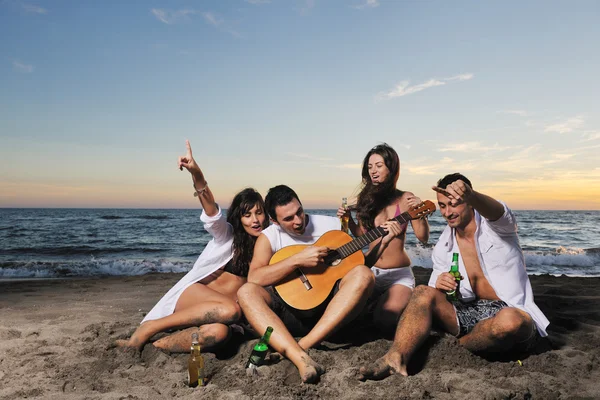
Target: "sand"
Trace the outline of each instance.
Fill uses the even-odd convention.
[[[503,355],[503,359],[492,360],[479,357],[459,346],[454,338],[444,335],[432,335],[410,366],[410,377],[394,376],[378,382],[357,380],[359,366],[373,361],[384,354],[391,343],[368,327],[354,324],[337,337],[310,351],[310,355],[328,369],[317,385],[302,384],[293,365],[285,360],[260,368],[260,376],[247,376],[243,367],[256,338],[236,334],[230,345],[217,352],[204,354],[209,380],[207,387],[187,388],[187,354],[166,354],[147,344],[141,354],[113,347],[114,339],[128,337],[148,310],[183,275],[179,274],[151,274],[137,277],[114,277],[50,280],[0,281],[0,399],[31,398],[94,399],[154,399],[171,398],[242,399],[261,398],[284,399],[310,398],[327,399],[569,399],[600,398],[600,278],[582,278],[535,276],[531,278],[537,303],[550,320],[549,339],[541,341],[532,355]],[[418,283],[427,282],[429,270],[414,268]]]

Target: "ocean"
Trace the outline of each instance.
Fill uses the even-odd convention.
[[[187,272],[210,239],[199,220],[200,210],[176,209],[0,209],[0,279],[25,278],[55,278],[81,276],[126,275],[139,275],[149,273]],[[515,211],[518,220],[520,240],[525,254],[528,273],[592,277],[600,275],[600,211]],[[438,211],[429,218],[431,233],[429,245],[419,245],[409,227],[406,247],[414,265],[431,268],[431,250],[446,224]],[[335,216],[335,210],[308,210],[309,213]]]

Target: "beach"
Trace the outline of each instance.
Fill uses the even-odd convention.
[[[409,366],[410,377],[392,376],[382,381],[361,382],[357,379],[359,366],[372,362],[385,353],[391,343],[366,324],[352,324],[318,348],[308,351],[312,357],[328,369],[318,384],[302,384],[294,366],[286,359],[260,368],[258,377],[245,375],[244,364],[256,339],[248,334],[235,333],[230,343],[214,353],[204,353],[208,381],[207,387],[187,388],[187,354],[170,354],[161,352],[148,343],[140,354],[114,347],[114,339],[127,338],[158,299],[181,277],[182,273],[154,274],[138,276],[93,277],[33,280],[5,280],[0,283],[0,399],[31,398],[94,399],[142,399],[177,398],[240,399],[262,398],[283,399],[308,398],[331,399],[467,399],[600,399],[600,306],[600,278],[541,275],[531,276],[536,302],[551,322],[548,339],[540,340],[531,355],[504,354],[501,359],[484,359],[459,346],[455,338],[433,334]],[[430,270],[416,267],[415,272],[417,283],[426,283]]]

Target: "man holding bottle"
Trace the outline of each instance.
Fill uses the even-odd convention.
[[[534,302],[531,286],[525,268],[524,256],[520,247],[515,216],[505,204],[472,189],[471,182],[461,174],[456,173],[443,177],[432,189],[437,192],[437,198],[441,213],[448,223],[432,253],[433,270],[428,286],[418,286],[398,324],[393,344],[386,354],[370,366],[360,368],[361,379],[382,379],[396,372],[407,377],[407,365],[412,355],[427,338],[432,328],[457,336],[461,345],[475,353],[489,353],[506,351],[515,348],[526,350],[531,346],[537,336],[547,336],[546,329],[549,322]],[[462,277],[459,286],[456,278],[449,272],[454,252],[459,254],[459,271]],[[446,293],[457,289],[459,300],[452,302],[447,299]]]

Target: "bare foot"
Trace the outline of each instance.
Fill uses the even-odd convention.
[[[302,363],[297,366],[302,380],[305,383],[317,383],[319,379],[320,375],[325,374],[325,368],[311,359],[307,354],[302,357]]]
[[[370,366],[364,366],[360,368],[359,380],[365,380],[369,379],[374,380],[381,380],[393,374],[398,373],[404,376],[408,376],[406,368],[403,364],[401,355],[396,353],[388,353],[377,360]]]
[[[133,348],[137,350],[137,351],[141,351],[144,345],[156,332],[152,328],[152,321],[147,321],[139,326],[133,334],[129,340],[116,340],[115,343],[118,347]]]

